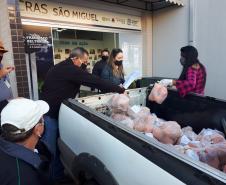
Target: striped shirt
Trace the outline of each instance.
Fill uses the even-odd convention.
[[[205,85],[203,85],[205,77],[205,69],[199,68],[198,69],[191,66],[191,67],[188,68],[186,75],[186,80],[177,80],[176,83],[176,87],[178,91],[180,96],[184,97],[187,93],[191,92],[199,94],[204,95],[204,91]]]

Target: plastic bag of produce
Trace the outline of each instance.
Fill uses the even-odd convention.
[[[178,142],[178,144],[183,146],[188,145],[191,141],[186,135],[182,135]]]
[[[184,154],[185,154],[185,147],[181,145],[173,145],[173,146],[179,153]]]
[[[196,140],[197,136],[197,135],[190,126],[189,126],[182,128],[182,134],[186,136],[186,137],[192,141]]]
[[[199,161],[199,157],[197,153],[196,151],[195,153],[195,151],[191,149],[187,149],[186,151],[185,149],[185,154],[192,159],[196,161]]]
[[[176,144],[178,140],[181,136],[181,134],[182,134],[180,125],[177,122],[173,121],[168,121],[166,122],[162,122],[162,124],[158,127],[154,126],[153,128],[153,132],[152,132],[154,137],[159,141],[165,144]]]
[[[137,105],[135,105],[130,108],[128,110],[127,114],[128,114],[130,118],[135,119],[139,117],[140,119],[140,117],[144,117],[150,115],[150,110],[149,108]]]
[[[221,132],[217,130],[209,129],[203,129],[199,134],[197,137],[197,140],[201,142],[203,146],[206,146],[212,144],[220,143],[225,141],[224,134]]]
[[[202,129],[202,131],[197,135],[200,136],[207,136],[211,135],[216,134],[222,135],[224,138],[224,134],[221,132],[215,129],[216,130],[211,129],[207,128],[209,129]]]
[[[109,103],[109,105],[112,110],[112,112],[117,113],[121,113],[123,110],[123,112],[127,112],[129,107],[129,97],[123,94],[114,94]]]
[[[223,171],[226,164],[226,142],[221,143],[215,144],[210,145],[207,147],[201,149],[198,153],[200,161],[204,162],[213,167]]]
[[[151,101],[153,101],[159,104],[162,104],[163,102],[166,98],[168,94],[168,91],[166,87],[160,84],[156,83],[155,84],[148,98]]]
[[[150,115],[146,115],[142,117],[138,117],[135,119],[134,120],[134,129],[141,132],[148,133],[152,133],[153,129],[153,117],[149,114]]]
[[[126,126],[132,129],[134,128],[134,123],[132,119],[129,118],[125,119],[119,122]]]
[[[129,119],[129,117],[123,113],[112,113],[111,118],[117,121],[122,121],[126,119]]]
[[[132,128],[134,127],[134,123],[132,119],[127,115],[124,113],[112,113],[111,118],[115,120],[116,121],[118,121],[124,125],[128,127]]]

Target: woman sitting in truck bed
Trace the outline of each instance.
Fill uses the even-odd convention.
[[[191,92],[199,94],[204,95],[204,90],[206,82],[206,70],[204,66],[198,59],[198,52],[196,48],[192,46],[186,46],[181,48],[181,55],[180,62],[183,67],[183,69],[180,76],[178,80],[166,79],[161,80],[160,83],[166,86],[170,86],[175,85],[180,95],[180,96],[184,97],[187,93]]]

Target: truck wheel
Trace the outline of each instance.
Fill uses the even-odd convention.
[[[97,158],[87,153],[81,153],[80,155],[76,157],[72,164],[72,170],[71,168],[72,173],[77,180],[78,178],[79,183],[82,185],[118,185],[117,181],[115,179],[111,173],[101,161]]]

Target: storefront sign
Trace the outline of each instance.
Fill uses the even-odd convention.
[[[43,21],[51,21],[82,24],[94,25],[98,26],[129,29],[137,30],[141,30],[141,18],[136,16],[127,15],[110,12],[92,9],[77,7],[72,6],[68,5],[41,0],[20,0],[20,9],[22,18],[37,19]]]
[[[50,27],[37,26],[23,25],[24,40],[25,46],[25,54],[29,57],[27,57],[29,61],[30,75],[31,83],[31,87],[34,95],[36,94],[35,89],[36,84],[38,84],[38,88],[39,92],[40,93],[44,80],[49,69],[54,65],[53,56],[52,36],[52,32]],[[31,59],[31,55],[35,56],[35,60],[35,64],[33,66]],[[34,77],[36,77],[35,73],[37,73],[37,79]],[[34,96],[34,98],[38,98],[36,97]]]

